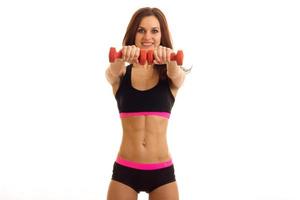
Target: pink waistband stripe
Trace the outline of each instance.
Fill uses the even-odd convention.
[[[173,164],[172,160],[164,161],[166,162],[154,163],[140,163],[126,160],[120,157],[117,157],[116,162],[121,165],[132,168],[143,170],[152,170],[165,168],[171,166]]]
[[[153,115],[160,116],[165,118],[169,118],[170,117],[170,113],[166,112],[122,112],[121,114],[120,112],[120,117],[123,118],[134,116],[146,116]]]

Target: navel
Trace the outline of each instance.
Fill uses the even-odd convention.
[[[146,147],[146,140],[144,139],[142,143],[143,146]]]

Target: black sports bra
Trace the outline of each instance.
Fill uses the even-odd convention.
[[[169,82],[167,78],[164,80],[160,80],[153,88],[143,91],[135,89],[132,85],[131,82],[132,64],[126,67],[126,72],[122,79],[120,83],[119,89],[117,91],[115,96],[117,103],[121,119],[122,118],[134,116],[141,116],[154,115],[169,118],[175,99],[170,89]]]

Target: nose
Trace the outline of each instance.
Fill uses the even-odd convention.
[[[145,33],[144,37],[147,41],[147,39],[151,39],[152,36],[150,31],[148,31],[146,32]]]

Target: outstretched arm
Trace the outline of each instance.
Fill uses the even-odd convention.
[[[176,61],[172,61],[167,64],[167,75],[171,80],[173,84],[176,88],[180,88],[182,85],[185,79],[185,73],[179,65],[177,65]]]
[[[107,68],[105,73],[106,77],[106,78],[111,85],[116,85],[114,84],[119,83],[121,75],[124,73],[125,69],[125,62],[124,62],[121,60],[116,60],[115,62],[110,64],[108,68]]]
[[[182,68],[178,65],[176,61],[171,61],[171,55],[173,52],[173,50],[169,48],[161,46],[160,46],[154,50],[154,55],[155,59],[154,63],[157,64],[166,64],[167,66],[167,75],[171,80],[174,87],[179,88],[181,87],[184,81],[185,77],[185,73]]]

